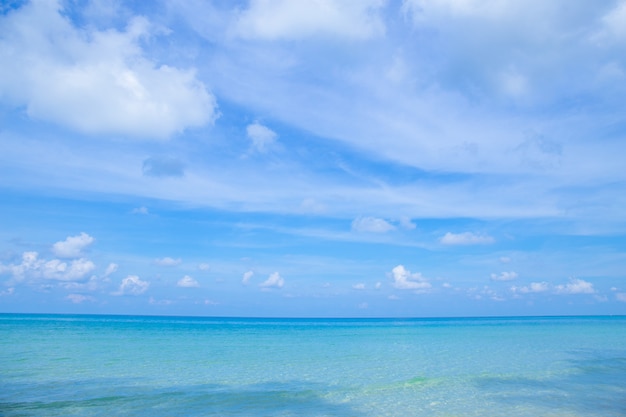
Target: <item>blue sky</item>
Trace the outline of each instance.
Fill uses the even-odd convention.
[[[366,0],[153,1],[4,1],[0,7],[0,245],[0,312],[35,312],[263,316],[443,316],[579,314],[626,314],[626,1]]]

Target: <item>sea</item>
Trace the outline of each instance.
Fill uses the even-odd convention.
[[[0,416],[355,416],[486,416],[527,417],[626,416],[626,317],[551,317],[404,319],[286,319],[0,314]]]

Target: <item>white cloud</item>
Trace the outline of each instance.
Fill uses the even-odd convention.
[[[89,25],[76,29],[64,14],[59,1],[33,1],[3,16],[0,22],[0,84],[0,97],[14,106],[24,107],[30,117],[60,124],[81,132],[92,134],[118,134],[143,137],[166,138],[189,127],[210,124],[216,117],[215,99],[196,78],[193,70],[183,70],[153,62],[143,54],[141,42],[158,33],[144,17],[136,17],[130,21],[124,31],[110,30],[100,31]]]
[[[467,245],[486,244],[490,244],[494,242],[494,240],[491,236],[475,234],[471,232],[467,232],[455,234],[455,233],[448,232],[440,239],[440,243],[447,245]]]
[[[364,290],[365,288],[365,284],[363,283],[359,283],[352,285],[352,288],[358,290]]]
[[[603,28],[595,37],[599,39],[614,39],[618,41],[626,41],[626,2],[622,1],[617,4],[617,6],[606,14],[602,20]]]
[[[512,97],[521,97],[525,95],[528,91],[529,87],[527,78],[516,69],[508,69],[502,72],[499,77],[499,84],[500,88],[503,93]]]
[[[506,272],[502,272],[498,275],[499,274],[491,274],[491,280],[496,281],[510,281],[515,279],[519,276],[518,275],[517,273],[513,271],[508,272],[504,271]]]
[[[143,161],[142,170],[144,175],[154,177],[183,177],[185,174],[185,164],[179,158],[168,156],[152,156],[147,158]]]
[[[502,263],[507,263],[511,262],[511,258],[510,257],[502,256],[504,257],[500,257],[499,260]]]
[[[247,38],[256,38],[272,40],[281,39],[297,39],[317,36],[338,37],[364,39],[384,33],[384,25],[377,12],[385,3],[381,0],[362,0],[358,1],[324,0],[315,1],[305,0],[252,0],[249,7],[240,16],[235,29],[238,35]]]
[[[572,278],[569,283],[562,285],[557,285],[555,288],[556,293],[561,294],[591,294],[595,293],[592,283],[582,280],[583,279]]]
[[[149,288],[150,282],[141,280],[138,276],[134,275],[130,275],[123,279],[118,290],[111,295],[139,295],[145,292]]]
[[[284,279],[280,276],[278,272],[274,272],[269,276],[267,280],[260,284],[259,285],[260,287],[265,288],[282,288],[284,284]]]
[[[210,269],[210,265],[207,263],[201,263],[198,265],[198,269],[202,271],[209,271]]]
[[[149,213],[148,207],[142,206],[141,207],[135,208],[130,212],[133,214],[148,215]]]
[[[66,261],[55,259],[50,260],[40,259],[37,251],[23,252],[21,264],[4,265],[0,265],[0,272],[8,272],[18,281],[33,279],[44,279],[62,281],[78,281],[82,280],[95,269],[95,265],[92,261],[82,258]]]
[[[412,222],[410,218],[408,217],[401,217],[399,221],[399,225],[404,229],[409,230],[413,230],[416,228],[416,224]]]
[[[319,202],[312,198],[306,198],[301,201],[300,208],[302,212],[309,213],[322,213],[327,211],[328,207],[324,204]]]
[[[159,258],[154,261],[156,265],[163,266],[174,266],[178,265],[183,261],[179,258],[174,259],[170,257],[165,257],[163,258]]]
[[[415,290],[426,290],[431,288],[431,284],[419,273],[411,273],[408,269],[407,271],[403,265],[398,265],[392,269],[392,277],[394,281],[393,286],[398,289]]]
[[[404,11],[414,13],[414,18],[418,19],[430,17],[435,14],[448,14],[454,16],[496,17],[506,13],[507,5],[515,2],[504,2],[495,0],[404,0],[403,5]]]
[[[621,302],[625,302],[626,304],[626,293],[616,293],[615,296],[616,300]]]
[[[52,250],[55,255],[64,258],[76,258],[81,256],[83,250],[89,246],[94,242],[94,238],[81,231],[80,235],[67,237],[66,240],[53,243]]]
[[[5,290],[1,291],[0,292],[0,296],[10,296],[14,294],[15,290],[15,288],[14,287],[10,287]]]
[[[72,281],[63,281],[59,282],[59,286],[67,290],[76,291],[86,292],[87,291],[92,292],[97,290],[100,286],[101,280],[96,275],[92,275],[88,280]]]
[[[515,286],[511,287],[511,291],[515,293],[520,293],[524,294],[531,293],[539,293],[548,291],[550,289],[550,285],[546,282],[534,282],[526,286],[520,286],[522,287]]]
[[[94,297],[86,295],[80,294],[70,294],[64,298],[68,300],[75,304],[79,304],[84,302],[87,301],[91,302],[95,302],[96,300]]]
[[[158,300],[153,297],[150,297],[149,299],[149,303],[152,305],[160,305],[158,306],[166,305],[170,305],[173,303],[172,300],[166,299]]]
[[[248,136],[252,142],[252,146],[254,150],[260,153],[266,153],[273,148],[276,144],[277,134],[273,131],[257,122],[254,123],[247,126],[246,131]]]
[[[380,289],[382,287],[382,283],[380,282],[376,282],[375,287],[375,289]]]
[[[177,282],[177,286],[187,288],[196,288],[200,286],[197,280],[196,280],[190,276],[186,275]]]
[[[352,230],[360,232],[384,233],[392,230],[396,230],[394,226],[383,219],[372,217],[359,217],[354,219],[352,223]]]
[[[95,265],[92,261],[82,258],[74,260],[69,263],[56,259],[51,260],[44,263],[41,270],[43,278],[64,281],[74,281],[82,279],[95,269]]]
[[[246,271],[243,275],[242,280],[242,284],[247,285],[252,277],[253,277],[254,273],[253,271]]]
[[[118,269],[118,265],[114,263],[110,263],[106,269],[104,274],[104,278],[105,278],[116,272]]]

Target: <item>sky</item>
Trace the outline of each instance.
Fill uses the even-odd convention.
[[[626,1],[620,0],[261,0],[239,1],[7,0],[0,5],[0,312],[286,317],[409,317],[626,314]]]

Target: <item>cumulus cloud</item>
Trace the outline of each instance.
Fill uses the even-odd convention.
[[[62,258],[76,258],[82,256],[82,251],[94,242],[94,238],[83,232],[76,236],[70,236],[66,238],[66,240],[53,243],[52,250],[55,255]]]
[[[616,300],[621,302],[625,302],[626,304],[626,293],[616,293],[615,296]]]
[[[150,282],[141,280],[138,276],[134,275],[130,275],[123,279],[118,290],[111,295],[139,295],[145,292],[149,288]]]
[[[408,270],[402,265],[398,265],[392,269],[393,286],[398,289],[413,290],[427,290],[431,288],[431,284],[419,273],[412,273]]]
[[[183,162],[177,158],[164,156],[165,157],[153,156],[144,160],[142,169],[144,175],[155,177],[180,177],[184,176],[184,172],[185,166]]]
[[[546,282],[534,282],[526,286],[512,286],[510,290],[514,293],[528,294],[529,293],[540,293],[548,291],[550,289],[550,285]]]
[[[65,261],[58,259],[47,260],[39,258],[39,254],[33,251],[23,252],[21,263],[8,265],[0,265],[0,272],[9,272],[16,281],[44,279],[60,281],[78,281],[82,280],[95,269],[95,264],[91,261],[83,258],[75,259],[71,261]]]
[[[43,264],[42,272],[43,278],[52,279],[63,281],[70,281],[81,280],[95,269],[95,265],[92,261],[82,258],[73,260],[69,263],[55,259],[48,261]]]
[[[372,217],[359,217],[354,219],[352,223],[352,230],[359,232],[384,233],[393,230],[395,230],[395,226],[383,219]]]
[[[252,142],[252,147],[256,152],[263,153],[267,153],[276,144],[277,134],[273,131],[260,123],[256,122],[247,126],[246,130],[248,137]]]
[[[365,288],[365,284],[363,283],[359,283],[352,285],[352,288],[358,290],[364,290]]]
[[[572,278],[569,283],[562,285],[557,285],[555,288],[556,293],[561,294],[591,294],[596,293],[592,283],[582,280],[583,279]]]
[[[515,279],[519,276],[518,275],[517,273],[513,271],[508,272],[504,271],[506,272],[502,272],[499,274],[491,274],[491,280],[496,281],[510,281]]]
[[[202,271],[209,271],[210,269],[210,265],[207,263],[201,263],[198,265],[198,269]]]
[[[254,273],[253,271],[246,271],[243,275],[242,280],[242,284],[247,285],[252,277],[253,277]]]
[[[379,16],[378,12],[385,2],[381,0],[368,0],[352,1],[330,0],[317,1],[301,0],[252,0],[248,8],[241,13],[235,30],[238,35],[247,38],[257,38],[270,40],[285,39],[298,39],[316,36],[339,37],[357,39],[366,39],[384,33],[384,25]]]
[[[177,286],[187,288],[196,288],[200,286],[197,280],[188,275],[186,275],[177,282]]]
[[[154,261],[156,265],[163,266],[174,266],[178,265],[183,261],[179,258],[174,259],[170,257],[165,257],[163,258],[159,258]]]
[[[216,100],[197,79],[194,70],[183,70],[166,65],[159,65],[146,57],[140,43],[158,33],[144,17],[134,17],[123,31],[112,29],[99,31],[89,24],[77,29],[65,15],[60,1],[32,1],[3,15],[0,20],[0,99],[15,107],[24,107],[30,117],[56,123],[87,134],[119,134],[139,137],[166,138],[189,127],[200,126],[213,122],[216,117]]]
[[[492,237],[485,235],[475,234],[471,232],[467,232],[455,234],[455,233],[448,232],[440,239],[440,243],[447,245],[469,245],[486,244],[490,244],[494,242],[494,240]]]
[[[280,276],[278,272],[274,272],[269,276],[267,280],[260,284],[259,285],[260,287],[265,288],[282,288],[284,284],[284,279]]]

